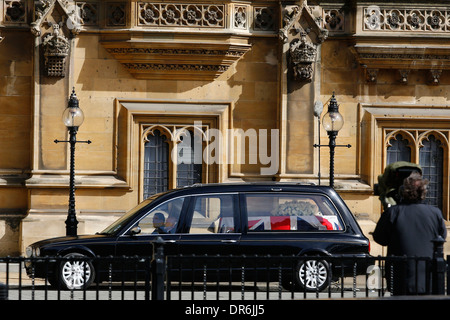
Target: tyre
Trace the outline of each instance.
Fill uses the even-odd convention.
[[[89,261],[85,255],[77,253],[71,253],[64,256],[64,260],[61,262],[57,271],[57,277],[58,281],[57,285],[62,289],[73,290],[79,290],[84,288],[88,288],[92,283],[95,277],[95,273],[93,265],[91,261]]]
[[[296,283],[300,290],[310,292],[322,291],[327,288],[330,283],[330,271],[329,266],[327,262],[323,260],[303,260],[305,261],[300,261],[297,267],[296,278]]]

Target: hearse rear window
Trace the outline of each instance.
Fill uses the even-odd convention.
[[[276,194],[267,194],[246,194],[246,202],[248,217],[248,229],[250,232],[273,231],[330,231],[343,230],[343,224],[340,217],[335,208],[327,197],[322,195]]]

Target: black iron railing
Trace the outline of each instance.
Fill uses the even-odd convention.
[[[90,286],[79,289],[64,289],[55,279],[55,268],[64,262],[76,258],[48,257],[10,257],[0,258],[0,300],[163,300],[182,300],[186,299],[219,300],[309,299],[326,298],[365,298],[390,297],[394,292],[394,283],[403,276],[404,266],[423,266],[420,272],[426,275],[426,295],[450,296],[448,257],[444,259],[441,244],[436,245],[436,252],[433,258],[408,257],[312,256],[251,256],[229,255],[225,256],[189,255],[164,256],[164,242],[154,242],[154,252],[152,256],[144,257],[76,257],[93,265],[96,276]],[[301,286],[296,285],[300,279],[304,282],[320,283],[321,272],[315,273],[313,268],[306,272],[299,272],[300,263],[307,261],[321,261],[327,270],[324,288]],[[418,272],[413,278],[418,282],[422,277]],[[37,270],[40,276],[44,270],[47,277],[37,278]]]

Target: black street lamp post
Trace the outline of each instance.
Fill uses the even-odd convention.
[[[343,127],[344,121],[343,117],[339,112],[339,107],[333,91],[333,94],[328,105],[327,113],[323,116],[322,121],[323,128],[327,131],[329,139],[329,144],[327,145],[314,144],[314,147],[328,146],[330,150],[330,181],[329,183],[330,187],[334,188],[334,163],[335,147],[345,147],[349,148],[352,146],[350,144],[346,145],[336,145],[336,138],[340,129]]]
[[[55,143],[65,142],[70,144],[70,180],[68,217],[65,222],[66,226],[66,236],[77,236],[77,228],[78,222],[76,217],[75,202],[75,147],[76,143],[86,143],[90,144],[91,140],[83,141],[76,141],[76,135],[79,127],[84,122],[84,115],[82,111],[79,107],[79,101],[76,96],[74,88],[69,99],[67,108],[64,110],[63,117],[63,121],[67,128],[69,133],[69,140],[54,140]]]

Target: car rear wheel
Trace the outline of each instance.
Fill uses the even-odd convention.
[[[298,264],[296,276],[296,280],[297,284],[300,288],[300,290],[310,292],[322,291],[327,288],[330,283],[330,277],[329,266],[327,262],[323,260],[303,260]]]
[[[85,255],[77,253],[72,253],[65,255],[60,265],[58,271],[58,285],[63,289],[73,290],[77,290],[89,287],[92,283],[95,277],[95,273],[94,268],[92,264]]]

